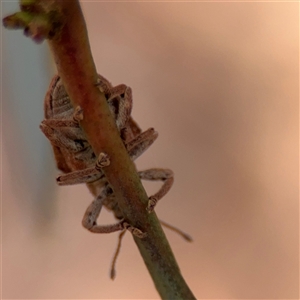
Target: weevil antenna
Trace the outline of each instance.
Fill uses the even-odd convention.
[[[120,252],[121,244],[122,239],[124,235],[126,232],[126,230],[123,230],[119,235],[118,239],[118,243],[116,251],[114,255],[113,260],[111,266],[111,267],[110,277],[113,281],[116,275],[116,269],[115,271],[116,261],[118,256]]]
[[[161,224],[162,225],[167,228],[175,232],[184,238],[186,241],[191,242],[193,241],[192,237],[186,233],[179,229],[161,220],[159,220]]]

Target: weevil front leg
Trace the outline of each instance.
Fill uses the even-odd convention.
[[[52,128],[60,128],[65,127],[74,128],[78,128],[79,126],[80,121],[84,120],[83,119],[83,111],[81,107],[79,106],[77,106],[74,110],[74,112],[72,118],[73,119],[46,119],[42,121],[42,124],[49,126]]]
[[[83,132],[79,127],[79,123],[83,118],[83,113],[82,109],[78,106],[74,111],[72,119],[46,119],[41,122],[40,128],[45,135],[51,142],[54,145],[60,148],[64,148],[72,152],[77,152],[81,151],[89,146],[89,145]],[[64,127],[64,131],[60,130]],[[76,135],[76,139],[72,138]]]
[[[110,109],[114,116],[115,121],[118,128],[121,132],[121,129],[125,128],[126,124],[130,117],[132,108],[132,89],[124,84],[122,84],[112,87],[110,83],[103,76],[99,75],[98,81],[96,85],[97,85],[100,91],[104,93],[108,103]]]
[[[129,142],[125,144],[127,150],[129,154],[129,155],[133,161],[136,159],[148,149],[156,139],[158,137],[158,133],[152,128],[149,128],[149,129],[136,136]]]
[[[163,169],[153,168],[155,169],[150,169],[143,171],[138,172],[139,175],[141,179],[148,180],[156,181],[157,180],[162,180],[163,184],[159,191],[153,195],[149,197],[148,205],[147,210],[150,214],[153,211],[158,201],[166,195],[172,186],[174,181],[174,176],[172,171],[168,169]]]
[[[83,227],[94,233],[111,233],[117,231],[123,230],[125,229],[129,231],[134,235],[140,238],[144,238],[147,234],[143,232],[137,228],[132,226],[124,220],[119,221],[118,223],[107,225],[98,225],[97,220],[101,211],[104,202],[110,200],[106,198],[111,197],[107,193],[108,189],[104,189],[102,193],[97,197],[95,199],[90,205],[87,209],[83,218],[82,223]]]
[[[110,90],[110,94],[108,99],[107,101],[111,110],[114,115],[114,116],[118,129],[121,130],[126,127],[126,125],[130,117],[132,109],[132,92],[131,88],[123,84],[114,87]]]

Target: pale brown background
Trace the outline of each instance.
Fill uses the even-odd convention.
[[[160,218],[183,229],[193,236],[194,243],[188,244],[175,234],[165,230],[184,276],[198,299],[298,298],[299,281],[298,154],[299,42],[299,3],[274,3],[243,2],[237,3],[108,3],[82,1],[82,6],[86,17],[92,48],[98,71],[115,84],[124,83],[132,87],[134,98],[133,116],[144,130],[153,126],[160,134],[159,139],[138,162],[139,169],[151,167],[168,167],[175,171],[175,185],[155,210]],[[46,43],[37,46],[17,32],[4,30],[2,34],[3,96],[2,216],[2,298],[14,299],[157,299],[158,295],[130,235],[126,235],[117,266],[117,277],[113,283],[109,278],[109,270],[118,235],[93,235],[81,227],[81,218],[92,197],[84,186],[57,188],[55,184],[55,171],[50,146],[37,127],[43,116],[43,98],[51,76],[56,72],[51,68]],[[17,3],[3,3],[3,10],[6,15],[17,10]],[[113,219],[108,213],[102,212],[100,223],[110,223]],[[158,188],[158,184],[146,184],[149,194]]]

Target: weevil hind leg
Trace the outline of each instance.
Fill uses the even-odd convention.
[[[153,211],[158,201],[166,195],[172,186],[174,181],[174,176],[172,171],[168,169],[164,169],[155,168],[137,172],[138,173],[140,178],[146,180],[156,181],[159,180],[163,181],[163,184],[159,191],[153,195],[149,197],[148,205],[147,210],[150,214]]]
[[[106,197],[104,193],[103,193],[96,197],[95,199],[89,206],[86,211],[83,218],[82,223],[83,227],[94,233],[111,233],[117,231],[119,231],[123,229],[121,222],[115,223],[116,224],[104,225],[98,225],[97,222],[97,218],[98,218],[102,208],[103,204],[104,201]]]
[[[194,241],[193,240],[191,236],[180,229],[161,220],[159,220],[162,226],[163,226],[178,234],[187,241],[190,242]]]
[[[94,233],[111,233],[117,231],[124,230],[128,230],[134,235],[140,238],[144,238],[148,235],[137,228],[132,226],[123,219],[115,224],[105,225],[98,225],[97,220],[101,211],[104,202],[113,202],[108,199],[114,195],[109,195],[111,188],[105,188],[99,196],[97,196],[87,209],[84,215],[82,222],[83,227]]]
[[[117,259],[119,255],[121,247],[121,243],[124,236],[126,232],[126,230],[124,230],[119,234],[117,248],[113,257],[113,260],[111,266],[110,277],[113,281],[116,275],[116,267],[115,269]]]

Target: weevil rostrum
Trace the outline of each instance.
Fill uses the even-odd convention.
[[[45,118],[40,125],[41,130],[50,141],[52,145],[58,169],[64,173],[56,178],[58,185],[68,185],[86,183],[88,188],[95,198],[85,212],[82,223],[85,228],[94,233],[108,233],[127,230],[139,238],[143,238],[147,235],[139,229],[132,226],[127,222],[118,206],[118,202],[111,187],[101,168],[108,166],[110,162],[107,153],[101,153],[97,159],[79,123],[84,118],[84,113],[79,106],[74,109],[60,77],[56,74],[51,82],[44,101]],[[130,157],[133,161],[146,151],[159,135],[152,127],[143,133],[131,116],[132,104],[132,93],[131,88],[123,84],[113,87],[107,79],[99,74],[97,85],[105,95],[111,112],[115,120],[118,130]],[[161,180],[163,184],[157,193],[149,197],[147,210],[151,214],[156,204],[170,189],[173,183],[173,172],[168,169],[153,168],[138,172],[140,178],[144,180]],[[118,222],[110,225],[98,225],[97,222],[102,206],[113,212]],[[163,225],[176,231],[189,241],[190,237],[179,230],[161,221]],[[119,245],[121,240],[122,234],[119,239]]]

